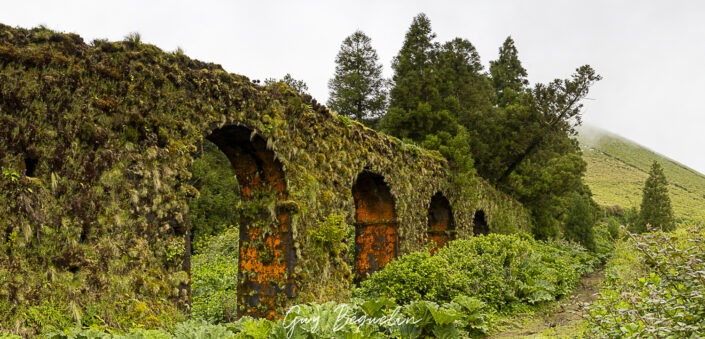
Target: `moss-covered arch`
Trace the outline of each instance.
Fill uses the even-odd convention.
[[[455,223],[452,209],[449,200],[439,191],[431,197],[431,201],[428,211],[428,240],[434,242],[436,250],[444,246],[446,243],[455,239],[457,233],[455,229]]]
[[[370,274],[382,268],[389,262],[399,255],[399,241],[398,230],[399,226],[396,220],[395,201],[383,176],[369,171],[363,171],[357,177],[352,188],[352,192],[355,202],[355,242],[354,265],[355,281],[359,282],[365,279]]]
[[[490,230],[487,222],[484,210],[480,209],[477,209],[474,214],[473,223],[473,231],[474,235],[484,235],[489,234]]]
[[[459,238],[471,237],[473,210],[484,208],[491,232],[508,233],[529,229],[529,217],[524,207],[478,178],[457,176],[439,154],[420,149],[334,114],[308,96],[299,95],[282,83],[262,87],[243,76],[225,72],[220,66],[188,58],[180,52],[167,53],[154,46],[133,41],[111,42],[97,40],[87,45],[78,35],[57,33],[41,28],[29,30],[0,26],[0,167],[8,173],[0,176],[0,200],[11,202],[0,209],[0,277],[22,277],[0,280],[0,303],[20,305],[7,316],[5,323],[19,322],[31,333],[33,320],[23,319],[29,308],[41,306],[44,300],[53,300],[57,312],[70,316],[69,306],[77,310],[98,309],[105,323],[118,326],[122,322],[152,326],[160,324],[163,315],[180,315],[188,311],[188,266],[183,266],[188,256],[189,199],[198,193],[188,181],[197,146],[217,129],[238,125],[253,131],[281,165],[287,194],[267,205],[268,210],[288,210],[293,255],[296,263],[290,276],[296,289],[295,297],[278,300],[273,313],[281,315],[291,304],[312,301],[344,300],[349,297],[351,268],[345,249],[336,255],[318,249],[310,234],[331,215],[344,216],[349,226],[355,223],[355,204],[351,186],[364,168],[383,176],[395,201],[399,255],[422,248],[427,241],[428,213],[431,197],[440,190],[449,200]],[[33,178],[24,175],[24,159],[28,153],[37,159]],[[270,314],[271,309],[264,304],[259,314]]]
[[[284,298],[294,298],[296,294],[295,282],[293,278],[296,264],[296,257],[291,229],[291,211],[280,203],[288,198],[285,176],[281,162],[276,159],[275,153],[267,148],[266,141],[250,129],[239,125],[228,125],[212,131],[206,138],[215,144],[229,159],[235,171],[242,197],[242,202],[240,206],[238,285],[238,315],[274,318],[276,306],[285,303]]]

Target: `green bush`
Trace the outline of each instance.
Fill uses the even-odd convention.
[[[570,293],[583,275],[592,271],[595,266],[599,263],[599,259],[576,244],[560,241],[551,241],[549,242],[537,242],[533,247],[533,252],[521,262],[519,267],[520,277],[516,294],[520,302],[528,303],[533,305],[541,302],[552,301]]]
[[[455,240],[432,256],[428,251],[411,253],[393,261],[362,283],[354,293],[363,298],[385,297],[392,298],[402,304],[425,300],[441,303],[450,302],[460,296],[468,296],[480,300],[496,311],[502,311],[520,304],[535,304],[546,301],[551,301],[570,292],[582,275],[590,271],[598,262],[597,258],[577,245],[557,241],[543,242],[516,235],[505,235],[492,234],[465,240]]]
[[[595,243],[595,249],[594,254],[599,259],[602,264],[605,264],[610,257],[611,257],[615,247],[615,241],[621,238],[620,228],[619,224],[616,224],[616,231],[611,223],[614,218],[610,217],[607,223],[598,223],[593,227]]]
[[[278,338],[285,338],[287,333],[293,338],[421,338],[429,336],[443,338],[456,338],[482,335],[487,333],[491,326],[491,319],[486,304],[476,299],[465,296],[461,296],[448,303],[439,304],[429,301],[415,301],[407,305],[401,306],[386,298],[374,299],[354,299],[345,304],[336,304],[331,302],[323,304],[312,303],[294,306],[284,319],[268,324],[258,324],[258,328],[270,328],[269,337]],[[240,329],[254,320],[244,318],[231,327]],[[319,319],[316,323],[304,324],[296,323],[296,318],[301,319]],[[355,322],[342,321],[348,319]]]
[[[230,228],[222,235],[206,238],[200,253],[193,257],[193,320],[181,323],[170,329],[153,330],[133,329],[123,333],[107,333],[105,328],[74,328],[48,333],[50,338],[326,338],[423,338],[427,337],[450,338],[485,336],[492,328],[492,322],[497,312],[509,312],[514,307],[537,304],[555,299],[570,292],[582,274],[591,270],[597,261],[594,256],[576,244],[556,241],[546,242],[536,241],[527,236],[491,234],[470,239],[453,241],[432,256],[428,250],[411,253],[393,261],[382,270],[375,273],[354,292],[364,298],[354,298],[345,304],[328,303],[324,304],[311,303],[293,306],[283,319],[274,321],[245,317],[233,322],[235,313],[238,235],[236,228]],[[345,229],[344,223],[326,220],[335,231],[323,233],[336,235],[322,237],[340,242],[337,235]],[[393,321],[379,323],[379,319],[405,319],[411,321],[394,326]],[[296,319],[312,319],[316,323],[302,323]],[[340,322],[340,319],[353,319],[357,322]]]
[[[172,338],[177,339],[210,339],[233,338],[235,337],[234,333],[228,327],[201,321],[192,321],[182,322],[175,327]]]
[[[4,333],[5,332],[0,331],[0,339],[21,339],[21,337],[17,335]]]
[[[192,257],[192,317],[198,319],[216,323],[226,322],[234,320],[236,316],[238,261],[239,249],[239,228],[230,226],[222,235],[204,237],[203,245],[197,254]]]
[[[611,239],[616,240],[621,238],[620,223],[620,222],[617,218],[613,217],[609,217],[607,220],[607,229]]]
[[[486,305],[477,299],[462,296],[449,303],[439,304],[428,301],[417,301],[405,306],[399,306],[386,298],[369,300],[353,299],[350,303],[338,304],[331,302],[323,304],[312,303],[293,306],[283,319],[274,321],[244,317],[232,323],[214,324],[203,321],[192,320],[180,323],[172,330],[154,330],[132,329],[125,333],[111,334],[101,329],[83,328],[71,328],[46,334],[47,338],[65,339],[86,338],[124,339],[151,338],[155,339],[248,338],[274,338],[278,339],[301,338],[416,338],[432,336],[442,338],[454,338],[474,336],[480,336],[488,332],[491,324]]]
[[[593,226],[595,219],[595,215],[590,202],[589,197],[579,194],[575,194],[570,200],[568,207],[566,216],[563,224],[564,228],[564,234],[565,238],[571,241],[578,242],[590,251],[596,251]]]
[[[687,338],[698,337],[705,332],[705,264],[705,229],[702,225],[690,224],[672,233],[657,232],[640,235],[628,233],[628,240],[618,242],[614,257],[608,266],[605,285],[601,291],[597,302],[590,307],[587,319],[588,325],[588,334],[592,337],[626,337],[633,338],[642,337]]]
[[[346,246],[344,240],[348,232],[348,226],[345,222],[345,216],[338,214],[334,214],[316,222],[318,226],[310,231],[310,238],[317,249],[321,252],[327,252],[330,256],[337,257]]]
[[[627,225],[630,231],[634,232],[638,226],[639,220],[640,210],[636,207],[633,207],[625,209],[624,214],[621,218],[624,225]]]
[[[447,292],[443,298],[437,295],[437,286],[445,290],[438,282],[449,279],[449,275],[445,268],[450,265],[443,257],[430,255],[428,251],[414,252],[404,256],[400,260],[396,260],[387,265],[388,269],[384,269],[375,273],[367,280],[362,283],[360,289],[356,291],[361,297],[373,298],[380,296],[392,297],[401,303],[408,303],[414,300],[449,300]]]
[[[231,338],[235,337],[235,333],[228,328],[222,325],[216,325],[205,322],[192,320],[177,324],[172,332],[163,329],[147,330],[140,328],[134,328],[124,333],[108,333],[101,329],[93,328],[69,328],[62,331],[56,331],[44,334],[44,338],[59,339],[87,339],[91,338],[110,339],[210,339]]]

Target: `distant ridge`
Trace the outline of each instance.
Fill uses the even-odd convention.
[[[641,190],[647,177],[651,163],[655,160],[659,161],[664,168],[665,173],[670,185],[669,191],[676,217],[684,217],[705,220],[705,175],[694,170],[676,161],[620,136],[594,126],[580,126],[578,139],[580,143],[584,158],[588,164],[586,180],[594,195],[594,199],[601,205],[620,205],[624,208],[640,206],[641,200]]]

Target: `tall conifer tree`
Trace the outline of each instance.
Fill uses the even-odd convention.
[[[451,112],[458,122],[469,129],[475,123],[477,115],[486,115],[492,108],[492,101],[493,89],[491,83],[486,75],[482,73],[483,69],[479,55],[471,42],[465,39],[456,38],[443,44],[438,53],[438,60],[439,88],[440,94],[443,99],[443,108]]]
[[[672,231],[675,227],[670,198],[668,194],[668,183],[662,168],[658,162],[654,161],[651,168],[643,190],[643,194],[640,212],[639,224],[636,230],[640,232],[646,231],[647,224],[665,231]]]
[[[453,135],[457,133],[457,121],[448,111],[443,109],[443,101],[439,91],[439,81],[437,61],[439,45],[433,41],[435,35],[432,31],[430,21],[425,14],[420,14],[414,18],[411,26],[406,34],[404,43],[399,53],[394,59],[392,65],[394,72],[393,80],[394,85],[390,92],[390,108],[381,121],[381,129],[388,133],[401,138],[408,138],[418,142],[424,141],[427,135],[443,132]]]
[[[386,88],[387,82],[382,76],[382,66],[378,61],[378,54],[371,45],[371,39],[361,31],[356,31],[345,39],[336,58],[336,69],[334,77],[329,81],[330,97],[328,101],[328,106],[339,113],[353,119],[370,124],[374,123],[384,112],[386,108],[387,98]]]
[[[437,87],[438,76],[436,68],[437,44],[433,41],[436,36],[432,31],[430,19],[422,13],[415,17],[407,33],[402,47],[397,56],[393,59],[392,66],[394,73],[393,79],[394,85],[390,93],[390,106],[407,110],[416,110],[419,103],[430,103],[434,109],[441,104]]]
[[[398,137],[411,139],[429,149],[438,150],[449,159],[451,165],[463,164],[463,173],[474,173],[474,169],[466,164],[473,164],[479,174],[502,190],[516,198],[531,210],[535,227],[533,232],[539,239],[552,238],[559,235],[561,218],[565,215],[570,197],[583,189],[582,175],[586,166],[575,139],[575,126],[581,123],[581,103],[593,83],[602,79],[589,65],[578,68],[571,78],[561,79],[528,88],[527,73],[518,58],[518,53],[511,36],[503,43],[498,60],[492,61],[489,74],[483,73],[479,56],[469,40],[457,38],[442,45],[434,42],[435,35],[426,16],[420,13],[413,21],[406,35],[403,46],[393,61],[394,86],[390,92],[390,107],[379,126],[383,131]]]
[[[505,107],[515,101],[519,93],[520,93],[528,87],[527,72],[523,67],[518,57],[518,52],[511,36],[506,38],[499,50],[499,55],[498,59],[490,62],[490,72],[495,90],[497,103],[501,107]]]

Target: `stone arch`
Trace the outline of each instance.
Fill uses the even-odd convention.
[[[448,242],[454,240],[456,235],[454,220],[450,204],[448,200],[441,192],[438,192],[432,197],[428,213],[428,235],[429,241],[435,242],[436,246],[433,252],[444,246]]]
[[[246,315],[272,319],[276,317],[276,308],[284,305],[287,297],[292,299],[297,294],[293,276],[296,260],[296,256],[291,228],[291,220],[290,211],[281,202],[287,199],[288,194],[282,165],[276,158],[274,152],[266,148],[266,141],[251,130],[241,126],[227,126],[211,132],[207,139],[217,145],[230,161],[235,171],[242,196],[239,231],[238,300],[238,316]]]
[[[272,193],[267,200],[252,193],[255,183],[245,187],[240,204],[268,206],[267,213],[251,214],[251,221],[242,223],[244,230],[263,231],[241,250],[272,254],[252,261],[279,274],[283,269],[285,280],[239,289],[257,294],[249,304],[265,307],[272,300],[278,313],[295,302],[313,300],[324,303],[345,290],[349,269],[335,261],[320,262],[317,248],[298,245],[294,256],[287,222],[291,215],[294,240],[317,229],[319,218],[351,211],[351,187],[364,163],[374,169],[386,168],[384,175],[400,208],[392,219],[404,220],[405,233],[398,238],[400,252],[418,248],[428,225],[424,219],[431,187],[444,187],[448,197],[477,193],[453,205],[460,238],[462,225],[471,225],[474,211],[465,206],[484,206],[494,225],[499,214],[506,220],[507,232],[530,229],[530,213],[518,202],[478,177],[468,188],[455,185],[447,162],[426,151],[408,147],[396,139],[338,117],[309,96],[297,94],[285,86],[259,86],[246,77],[224,71],[222,67],[180,55],[170,55],[151,45],[101,41],[86,45],[79,36],[0,26],[0,43],[4,51],[0,65],[22,65],[21,69],[0,67],[4,87],[0,108],[0,165],[13,167],[20,175],[32,164],[21,159],[27,155],[39,157],[34,175],[47,181],[54,172],[57,185],[44,185],[36,180],[23,181],[34,191],[0,189],[0,199],[25,202],[0,211],[0,219],[17,229],[25,225],[40,225],[58,232],[55,236],[41,238],[41,242],[61,253],[75,254],[53,259],[59,277],[77,268],[91,283],[73,301],[77,304],[97,303],[108,304],[121,300],[123,291],[167,314],[188,310],[188,279],[182,279],[188,271],[189,198],[195,193],[186,179],[192,146],[225,122],[251,128],[224,128],[209,137],[223,146],[234,146],[228,164],[250,163],[240,171],[241,182],[248,167]],[[121,248],[139,242],[143,261],[136,265],[103,265],[104,261],[121,260],[123,251],[73,251],[75,244],[63,241],[76,236],[77,227],[64,227],[61,223],[66,217],[85,229],[84,245],[114,244]],[[24,293],[0,299],[19,306],[10,310],[9,317],[21,317],[28,307],[41,306],[42,299],[17,300],[18,296],[40,295],[57,300],[57,308],[69,307],[61,292],[43,289],[40,279],[25,279]],[[7,250],[7,255],[21,259],[21,275],[42,275],[47,265],[34,258],[43,253],[37,245]],[[142,280],[145,271],[153,272],[150,284],[161,288],[144,288],[139,283],[121,287],[114,277],[135,281]],[[93,91],[72,91],[70,106],[58,91],[78,84]],[[283,172],[263,141],[271,145],[290,145],[274,152],[284,165]],[[77,106],[89,108],[92,120],[71,112]],[[134,85],[137,89],[162,88],[162,96],[148,90],[126,91],[114,90]],[[287,180],[264,180],[265,172],[278,173]],[[265,274],[240,270],[257,283]],[[305,274],[289,274],[294,266],[307,265]],[[253,126],[260,126],[263,138],[250,138]],[[35,329],[25,323],[19,330],[32,334]],[[134,79],[121,75],[120,70],[133,70]],[[285,263],[284,267],[271,264],[275,255]],[[0,180],[0,186],[14,185],[7,180]],[[13,287],[2,281],[0,289]],[[297,293],[307,297],[288,299]],[[119,197],[120,209],[112,208]],[[277,139],[273,144],[264,135]],[[185,244],[184,251],[173,251]],[[156,324],[165,325],[161,317]],[[35,76],[38,71],[48,76]],[[423,192],[423,200],[415,200]]]
[[[475,213],[473,220],[473,231],[474,235],[487,234],[489,233],[489,227],[486,221],[485,213],[482,209],[478,209]]]
[[[35,174],[38,163],[38,161],[37,157],[30,156],[26,156],[24,159],[25,171],[25,175],[28,177],[35,177]]]
[[[381,269],[390,261],[398,256],[398,244],[399,240],[395,209],[395,203],[392,195],[382,176],[368,171],[363,171],[358,176],[353,186],[352,191],[356,206],[355,221],[355,250],[354,271],[356,284],[365,279],[367,275]]]

